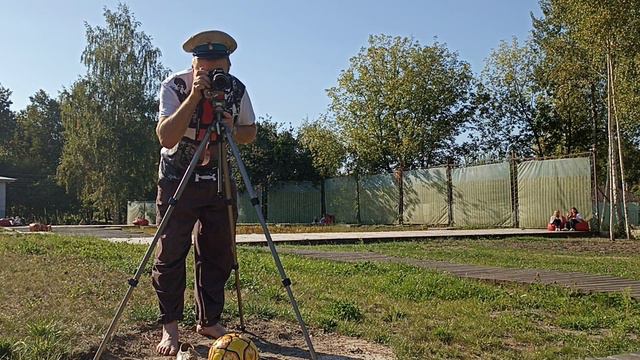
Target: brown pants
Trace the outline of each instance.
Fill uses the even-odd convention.
[[[233,266],[232,244],[228,219],[228,211],[224,201],[224,195],[218,196],[216,182],[200,182],[187,185],[170,218],[159,241],[152,273],[153,284],[159,300],[160,314],[159,320],[162,324],[183,319],[184,293],[186,286],[186,266],[185,261],[191,245],[191,233],[196,221],[200,220],[202,227],[195,243],[195,293],[198,323],[203,326],[210,326],[219,322],[224,304],[224,287]],[[168,208],[168,201],[174,195],[179,183],[161,179],[158,186],[157,205],[157,219],[158,225]],[[235,199],[235,186],[233,186],[234,203],[234,224],[237,219],[237,211]]]

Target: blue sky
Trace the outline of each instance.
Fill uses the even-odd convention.
[[[142,30],[153,38],[153,43],[163,52],[162,63],[174,72],[190,66],[191,55],[182,51],[181,44],[191,35],[202,30],[220,29],[234,36],[240,46],[232,56],[232,73],[240,78],[248,87],[257,116],[271,115],[275,121],[292,124],[297,127],[304,118],[313,119],[326,111],[329,102],[325,89],[335,85],[341,70],[348,68],[350,58],[366,45],[370,33],[412,37],[424,45],[432,43],[436,38],[458,53],[460,58],[470,63],[476,74],[482,69],[485,57],[503,40],[516,36],[522,40],[528,37],[531,26],[530,13],[540,14],[537,0],[511,0],[371,1],[357,0],[293,1],[180,1],[126,1],[141,26]],[[0,47],[0,84],[12,91],[13,111],[23,109],[37,90],[42,88],[54,97],[64,87],[68,87],[87,70],[80,62],[80,55],[85,46],[85,21],[91,25],[104,25],[103,7],[115,10],[119,1],[64,0],[52,1],[4,1],[0,15],[0,33],[4,35]]]

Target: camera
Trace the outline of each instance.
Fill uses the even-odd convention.
[[[232,87],[231,77],[221,69],[216,69],[208,72],[208,76],[211,84],[210,88],[203,91],[205,98],[220,104],[224,103],[226,96],[224,95],[231,93]]]
[[[216,91],[231,92],[231,79],[229,75],[225,73],[222,69],[216,69],[209,72],[208,75],[211,82],[211,90]]]

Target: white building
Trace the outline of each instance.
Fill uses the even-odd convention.
[[[12,178],[4,177],[0,176],[0,218],[5,217],[6,215],[6,184],[9,183],[16,181],[16,179]]]

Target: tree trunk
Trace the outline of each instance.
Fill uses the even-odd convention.
[[[598,170],[597,163],[597,152],[598,138],[597,133],[598,125],[598,115],[596,99],[596,86],[593,82],[590,87],[591,112],[592,120],[592,150],[593,172],[594,190],[595,200],[596,218],[598,226],[598,231],[602,231],[602,224],[603,212],[600,211],[598,200],[598,193],[597,170]],[[604,204],[604,198],[603,201]]]
[[[325,180],[323,177],[321,180],[321,216],[323,216],[327,213],[326,206]]]
[[[613,108],[613,112],[616,132],[618,154],[619,158],[621,184],[622,194],[622,209],[624,220],[626,240],[631,239],[630,228],[628,220],[628,212],[626,200],[626,189],[624,169],[623,155],[622,153],[620,128],[618,119],[618,115],[615,98],[615,77],[613,60],[610,60],[610,68],[611,82],[610,86],[611,90],[611,100]]]
[[[266,185],[262,186],[261,197],[261,207],[263,214],[263,216],[265,221],[267,223],[269,214],[268,213],[268,206],[267,202],[268,196],[268,188]]]
[[[594,83],[592,83],[590,89],[592,121],[593,138],[592,141],[594,151],[594,153],[597,146],[598,141],[597,130],[597,118],[598,116],[596,98],[596,87]]]
[[[510,155],[510,171],[511,195],[512,199],[511,203],[512,207],[512,226],[515,228],[519,227],[518,195],[517,162],[514,151],[512,151]]]
[[[603,200],[602,209],[600,212],[601,214],[599,226],[601,230],[603,228],[604,220],[604,215],[606,208],[607,202],[610,202],[611,191],[610,188],[610,176],[607,176],[605,182],[604,191],[602,192]]]
[[[452,174],[452,166],[450,162],[448,162],[446,171],[447,185],[447,192],[448,214],[448,226],[451,227],[454,225],[455,221],[453,213],[453,197]]]
[[[593,199],[592,206],[595,212],[595,222],[598,226],[598,231],[601,231],[601,214],[599,210],[598,199],[597,171],[596,164],[596,150],[594,145],[591,155],[591,168],[593,180]]]
[[[615,140],[615,134],[613,130],[611,99],[611,58],[610,53],[607,53],[607,115],[608,139],[609,149],[608,153],[609,157],[609,175],[611,179],[610,184],[610,222],[609,237],[611,241],[615,240],[615,223],[614,218],[617,214],[617,203],[618,199],[617,188],[617,179],[616,172],[617,164],[614,144]]]
[[[403,204],[404,191],[403,182],[403,173],[404,165],[405,164],[401,163],[399,168],[396,171],[395,175],[398,186],[399,191],[398,206],[398,224],[402,225],[403,223],[403,211],[404,213]]]
[[[360,193],[359,178],[359,174],[357,170],[355,174],[356,186],[356,213],[357,223],[360,224],[362,223],[361,219],[360,202]]]

